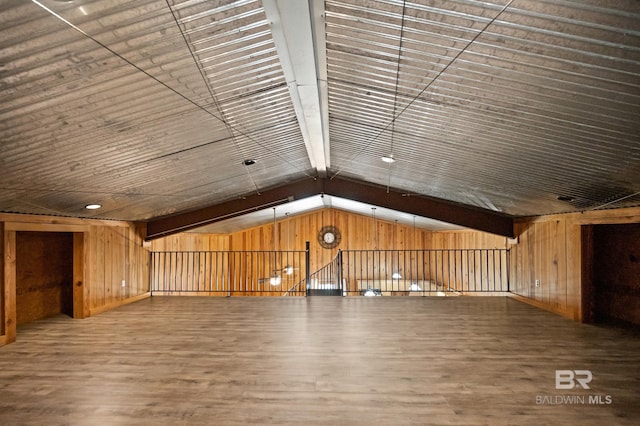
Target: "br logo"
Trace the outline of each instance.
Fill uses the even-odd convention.
[[[573,389],[578,386],[580,386],[584,389],[591,389],[588,385],[593,379],[591,371],[587,370],[555,370],[555,388],[564,390],[569,389]]]

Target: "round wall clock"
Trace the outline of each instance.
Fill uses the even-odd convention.
[[[324,248],[330,249],[336,247],[340,244],[341,238],[340,232],[337,227],[331,226],[323,226],[318,235],[318,241],[320,245]]]

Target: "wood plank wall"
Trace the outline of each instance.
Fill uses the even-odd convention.
[[[581,320],[581,274],[582,262],[581,229],[583,225],[618,223],[640,223],[640,208],[631,208],[516,219],[515,231],[519,242],[511,245],[506,238],[478,231],[461,231],[433,232],[379,220],[334,209],[327,209],[277,221],[276,237],[279,249],[304,250],[304,241],[311,241],[312,259],[320,259],[311,268],[315,270],[333,259],[338,249],[421,249],[510,248],[510,273],[511,291],[522,300],[575,320]],[[199,247],[205,250],[269,250],[273,248],[273,225],[269,224],[227,235],[181,234],[151,242],[151,250],[172,250]],[[342,242],[338,248],[330,250],[324,249],[317,243],[317,232],[325,225],[337,226],[342,231]],[[540,287],[535,286],[535,280],[540,280]]]
[[[303,250],[305,241],[311,241],[312,259],[320,259],[311,269],[316,269],[333,259],[338,249],[350,250],[378,248],[383,249],[511,248],[511,290],[525,301],[577,320],[582,319],[581,306],[581,230],[583,225],[626,223],[640,223],[640,208],[632,208],[517,219],[515,227],[518,243],[510,246],[505,238],[476,231],[433,232],[379,220],[334,209],[326,209],[277,221],[276,234],[278,248],[282,250]],[[226,235],[185,233],[153,241],[145,246],[144,242],[145,224],[40,216],[0,214],[0,250],[3,260],[0,264],[0,275],[3,279],[0,294],[0,345],[15,340],[15,312],[10,311],[15,302],[15,286],[10,272],[15,270],[15,234],[17,230],[59,232],[72,232],[84,242],[82,252],[73,254],[84,260],[85,269],[82,273],[85,299],[83,309],[85,317],[149,295],[149,250],[273,250],[273,223]],[[317,241],[318,230],[327,225],[337,226],[342,234],[342,242],[338,248],[328,250],[321,247]],[[535,287],[535,280],[540,280],[540,287]],[[127,282],[125,287],[120,286],[123,279]]]
[[[5,329],[5,322],[7,318],[5,314],[6,310],[5,305],[6,296],[5,295],[6,290],[5,281],[6,280],[4,270],[5,270],[4,265],[6,257],[5,256],[5,240],[4,223],[0,220],[0,259],[2,259],[0,262],[0,281],[2,284],[0,287],[0,347],[5,343],[6,336]]]
[[[506,239],[500,236],[474,231],[434,232],[372,218],[335,209],[325,209],[276,221],[276,246],[278,250],[305,250],[305,241],[310,241],[311,258],[318,264],[312,265],[312,271],[328,263],[335,257],[338,250],[393,249],[397,250],[463,248],[506,248]],[[185,251],[208,250],[217,251],[234,250],[239,251],[274,250],[274,225],[271,223],[229,234],[211,234],[183,233],[155,240],[150,243],[150,251]],[[322,248],[317,240],[318,233],[323,226],[335,226],[340,230],[342,237],[341,245],[333,249]]]
[[[117,225],[113,224],[109,226],[99,225],[92,225],[88,232],[88,244],[90,288],[89,295],[89,312],[93,314],[119,306],[131,299],[149,292],[149,251],[143,247],[144,225],[121,222]],[[125,283],[124,288],[122,284],[123,279]]]
[[[603,224],[640,223],[640,208],[623,209],[606,210],[517,219],[515,226],[515,232],[518,237],[518,243],[511,246],[511,291],[523,297],[523,300],[578,321],[582,320],[582,226],[586,225]],[[535,281],[540,281],[540,286],[536,288]]]
[[[3,326],[0,337],[0,345],[15,340],[15,299],[15,233],[21,231],[44,232],[74,232],[74,317],[81,318],[96,314],[149,295],[149,252],[143,245],[146,229],[145,225],[124,222],[28,215],[0,214],[0,245],[4,259],[0,266],[2,272],[1,289],[3,301],[1,313]],[[80,300],[80,307],[76,306],[75,299]],[[121,286],[125,279],[125,287]]]
[[[152,241],[151,251],[185,251],[202,250],[223,251],[227,250],[244,251],[274,250],[272,249],[304,251],[306,240],[310,242],[311,272],[316,271],[333,260],[339,250],[369,250],[377,248],[383,250],[446,249],[476,248],[489,249],[506,248],[506,238],[477,231],[434,232],[351,213],[335,209],[325,209],[276,221],[275,243],[272,223],[225,235],[184,233]],[[338,227],[342,236],[340,245],[333,249],[325,249],[318,243],[318,234],[321,228],[328,225]],[[391,275],[391,271],[379,270],[380,276]],[[432,274],[442,276],[442,271],[433,269]],[[443,266],[434,260],[432,268]]]

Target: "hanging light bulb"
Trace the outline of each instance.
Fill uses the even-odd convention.
[[[269,281],[271,286],[276,286],[280,285],[282,280],[280,275],[275,274],[270,277]]]

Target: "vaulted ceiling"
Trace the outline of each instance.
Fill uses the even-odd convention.
[[[533,0],[324,0],[205,1],[199,0],[3,0],[0,11],[0,211],[146,221],[257,196],[270,189],[318,179],[360,182],[415,198],[427,197],[513,217],[640,205],[640,2],[635,0],[603,1]],[[91,212],[84,207],[97,202],[104,208]]]

